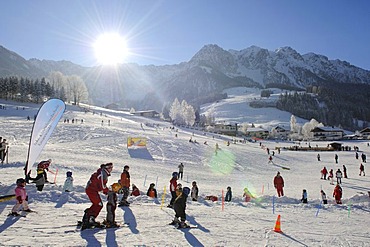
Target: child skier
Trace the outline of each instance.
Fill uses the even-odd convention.
[[[155,184],[153,183],[151,183],[149,187],[147,192],[147,196],[148,196],[152,198],[157,198],[157,192],[155,188]]]
[[[192,201],[197,201],[198,199],[198,195],[199,189],[198,189],[196,181],[193,181],[192,184],[191,195]]]
[[[175,212],[175,216],[174,220],[169,224],[172,225],[178,225],[178,228],[185,228],[190,227],[185,223],[186,217],[186,212],[185,214],[187,196],[184,192],[183,194],[183,189],[180,187],[179,186],[176,190],[176,194],[177,196],[175,200],[174,199],[173,207]],[[180,217],[180,221],[179,219]]]
[[[47,177],[47,171],[49,171],[49,167],[51,164],[52,160],[51,159],[47,159],[49,160],[42,161],[37,165],[37,169],[43,170],[43,174],[45,179],[46,184],[48,182]]]
[[[307,203],[307,193],[306,189],[303,189],[302,197],[301,202],[303,203]]]
[[[326,176],[328,172],[325,166],[324,167],[321,171],[321,179],[322,179],[326,180]]]
[[[225,195],[225,200],[226,202],[230,202],[232,198],[232,191],[230,186],[228,186],[227,188],[226,197]]]
[[[43,168],[37,168],[37,176],[34,178],[33,178],[30,176],[31,172],[30,170],[25,179],[29,181],[30,180],[34,181],[35,184],[38,191],[42,191],[45,183],[46,182],[44,173],[45,174],[46,173]]]
[[[166,207],[172,208],[173,206],[173,204],[177,196],[176,193],[177,184],[178,174],[177,172],[173,172],[172,175],[172,177],[170,181],[170,190],[172,198],[171,199],[170,204]]]
[[[334,189],[333,193],[333,197],[335,198],[337,204],[342,204],[341,200],[342,196],[342,189],[338,183]]]
[[[251,199],[254,198],[254,197],[250,191],[249,191],[247,187],[245,187],[244,190],[243,197],[245,197],[245,202],[250,202]]]
[[[11,213],[7,216],[20,216],[20,213],[19,215],[18,211],[21,207],[22,206],[23,207],[23,211],[27,212],[31,212],[33,211],[29,209],[28,202],[28,196],[25,187],[26,183],[25,179],[21,178],[20,178],[16,180],[16,183],[17,185],[15,189],[16,203],[12,209]]]
[[[329,172],[328,180],[329,178],[330,180],[330,184],[334,185],[333,178],[334,174],[333,176],[333,170],[332,168]]]
[[[326,194],[322,189],[321,191],[321,195],[323,204],[327,204],[327,199]]]
[[[64,183],[63,190],[63,191],[68,192],[74,191],[73,190],[73,180],[72,173],[73,172],[70,171],[66,172],[66,179]]]
[[[118,227],[119,227],[119,225],[115,220],[115,211],[117,207],[117,195],[118,191],[123,187],[118,183],[113,183],[110,187],[107,196],[107,203],[106,207],[107,213],[106,220],[102,222],[107,228]]]
[[[134,184],[132,184],[132,191],[130,195],[133,196],[140,196],[140,191],[136,185]]]
[[[129,206],[130,204],[127,200],[129,193],[130,181],[129,166],[127,165],[125,165],[122,173],[121,174],[120,184],[121,184],[123,192],[123,195],[121,200],[119,204],[119,206]]]
[[[359,176],[361,176],[362,172],[364,177],[365,175],[364,166],[361,162],[360,167],[360,171]]]

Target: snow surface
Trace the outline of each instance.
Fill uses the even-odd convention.
[[[0,246],[370,246],[370,202],[368,194],[370,189],[369,176],[358,176],[360,161],[356,160],[354,151],[332,152],[320,152],[322,162],[316,160],[317,152],[299,152],[282,150],[280,154],[275,151],[274,164],[268,164],[268,155],[258,142],[238,143],[227,146],[225,142],[231,138],[180,128],[170,129],[170,124],[162,121],[134,116],[126,113],[91,107],[97,114],[87,113],[74,106],[68,106],[66,111],[40,156],[39,161],[51,158],[53,162],[50,169],[58,172],[55,184],[46,184],[43,192],[37,192],[34,184],[27,184],[30,208],[38,212],[29,214],[24,218],[11,218],[7,216],[16,201],[0,202]],[[91,174],[95,172],[101,163],[114,162],[114,169],[108,184],[118,181],[124,165],[130,165],[131,181],[145,194],[150,183],[157,183],[158,201],[145,196],[129,197],[130,207],[116,208],[117,222],[128,222],[130,226],[117,229],[76,231],[75,223],[82,218],[84,209],[91,205],[83,190]],[[40,106],[6,101],[0,101],[1,105],[6,105],[7,110],[0,110],[0,136],[7,139],[10,147],[9,164],[0,165],[1,172],[0,195],[12,194],[15,187],[15,179],[22,177],[27,154],[32,122],[26,120],[27,115],[32,118]],[[187,201],[187,221],[199,228],[179,230],[167,225],[174,217],[174,211],[166,207],[161,208],[161,199],[166,186],[165,207],[171,199],[168,190],[170,177],[181,161],[185,164],[184,178],[180,183],[190,187],[193,180],[197,181],[200,192],[199,202]],[[343,181],[343,205],[335,205],[332,195],[334,187],[328,181],[320,179],[320,171],[324,165],[331,170],[341,168],[344,163],[347,167],[349,178]],[[266,109],[257,109],[249,114],[264,123],[275,120],[289,123],[290,115],[286,118],[277,111],[265,113]],[[233,199],[222,208],[222,201],[214,202],[204,200],[205,196],[214,195],[220,197],[228,185],[233,189]],[[271,183],[278,170],[285,180],[285,196],[278,199]],[[148,139],[147,149],[126,149],[126,140],[130,137],[144,137]],[[73,171],[74,191],[69,193],[61,191],[68,170]],[[358,146],[365,154],[370,154],[370,148],[365,141],[343,141],[343,145]],[[290,146],[294,143],[262,141],[262,146],[270,148]],[[247,204],[242,197],[243,189],[247,186],[257,197]],[[325,190],[330,204],[320,207],[320,189]],[[281,215],[282,234],[273,231],[278,215]],[[309,202],[305,205],[299,202],[303,189],[307,189]],[[64,118],[84,119],[83,123],[63,123]],[[229,102],[229,116],[239,109],[234,102]],[[310,142],[311,146],[326,146],[328,142]],[[101,221],[106,217],[105,205],[97,220]],[[339,165],[334,163],[334,153],[339,154]],[[217,142],[220,148],[216,156],[214,150]],[[199,144],[189,142],[190,137]],[[49,181],[55,176],[49,173]],[[224,101],[225,115],[228,110]],[[370,172],[365,163],[365,172]],[[302,142],[302,147],[309,144]],[[106,198],[102,193],[104,203]]]

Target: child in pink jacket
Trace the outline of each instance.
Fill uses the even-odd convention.
[[[23,208],[23,211],[27,212],[31,212],[33,211],[29,209],[28,202],[28,196],[25,187],[26,183],[25,179],[21,178],[20,178],[16,180],[17,187],[15,188],[16,204],[12,209],[12,212],[8,215],[11,216],[20,216],[20,214],[18,212],[22,205]]]

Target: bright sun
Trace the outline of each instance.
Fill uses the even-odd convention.
[[[128,54],[128,50],[127,48],[125,39],[117,33],[107,33],[100,35],[94,44],[94,48],[96,57],[99,64],[104,65],[115,65],[124,61]]]

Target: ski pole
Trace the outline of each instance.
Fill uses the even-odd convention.
[[[157,175],[156,182],[156,186],[157,188],[158,177]]]
[[[144,184],[143,184],[145,187],[147,176],[148,175],[145,175]]]
[[[224,199],[224,191],[222,188],[222,211],[224,211],[225,200]]]
[[[275,196],[273,196],[272,201],[272,209],[274,215],[275,213]]]

